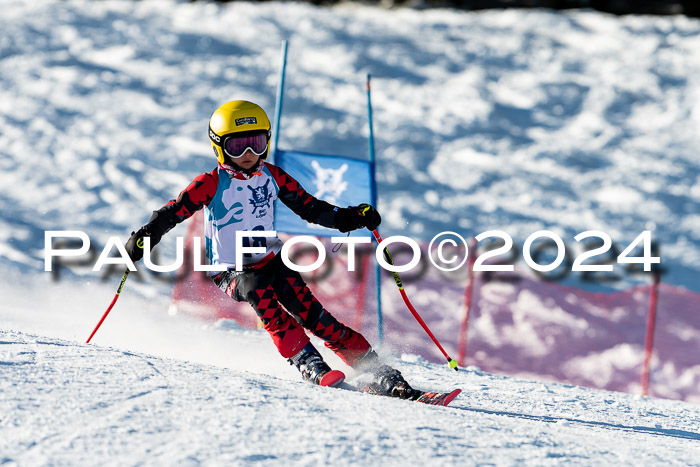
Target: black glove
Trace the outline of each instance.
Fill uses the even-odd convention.
[[[372,206],[368,204],[364,203],[357,207],[361,215],[364,219],[364,226],[371,230],[375,230],[381,223],[381,217],[377,210]]]
[[[162,236],[175,226],[178,222],[173,217],[171,212],[174,205],[169,204],[158,210],[154,211],[148,222],[136,232],[132,232],[130,239],[126,243],[125,248],[129,256],[133,262],[139,261],[143,256],[143,237],[150,237],[151,250],[161,240]]]
[[[363,203],[357,206],[339,209],[336,215],[335,223],[337,228],[344,233],[364,227],[374,231],[381,223],[381,216],[375,208],[368,204]]]
[[[150,237],[151,249],[160,241],[162,236],[151,232],[147,225],[137,231],[132,233],[130,238],[127,242],[125,246],[126,251],[133,262],[137,262],[143,258],[143,250],[144,248],[143,237]]]

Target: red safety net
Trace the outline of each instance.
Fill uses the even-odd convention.
[[[460,366],[472,365],[489,372],[610,390],[641,393],[646,331],[652,283],[610,293],[600,293],[541,280],[526,271],[474,275],[471,287],[471,311],[468,324],[464,322],[467,267],[452,273],[444,273],[425,261],[414,270],[400,274],[408,297],[440,343],[451,356],[463,355]],[[700,403],[700,294],[662,283],[659,283],[649,387],[650,395]],[[348,272],[346,246],[334,254],[329,239],[322,239],[326,247],[327,258],[322,269],[303,274],[313,292],[325,308],[344,323],[362,332],[373,345],[377,343],[377,325],[374,245],[356,249],[356,271]],[[430,361],[444,364],[444,357],[407,310],[390,272],[382,270],[382,312],[384,341],[382,352],[417,354]],[[246,327],[258,327],[258,320],[249,305],[236,303],[219,290],[203,273],[182,274],[173,291],[173,308],[208,320],[231,319]],[[293,259],[301,265],[315,261],[315,255],[293,250]],[[396,264],[406,264],[401,252],[392,252]],[[191,247],[195,226],[186,239],[186,249]],[[185,259],[192,256],[186,250]]]

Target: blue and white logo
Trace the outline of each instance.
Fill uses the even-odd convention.
[[[304,153],[293,151],[278,151],[275,155],[275,163],[298,181],[310,195],[340,207],[352,206],[372,202],[371,183],[371,166],[369,162],[345,157]],[[275,227],[278,231],[293,234],[306,234],[318,236],[329,236],[340,235],[337,230],[331,229],[308,223],[300,218],[285,206],[278,202],[275,211]],[[368,236],[369,232],[363,229],[352,234],[356,236]]]
[[[248,188],[251,192],[251,198],[249,198],[249,202],[253,207],[252,214],[256,214],[258,208],[270,208],[270,199],[272,198],[272,194],[269,191],[269,184],[270,180],[268,178],[266,182],[263,186],[252,188],[254,187],[248,186]],[[256,217],[263,217],[267,211],[265,209],[261,209]]]

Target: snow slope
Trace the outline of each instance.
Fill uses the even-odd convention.
[[[14,331],[0,331],[0,362],[6,376],[0,380],[0,462],[21,465],[58,464],[83,465],[163,464],[296,465],[469,465],[476,464],[519,465],[550,465],[564,463],[583,465],[695,465],[700,457],[700,407],[683,403],[649,399],[555,384],[530,382],[467,370],[446,380],[444,368],[411,357],[399,362],[405,374],[420,386],[446,389],[459,385],[466,390],[450,407],[445,408],[314,386],[269,375],[230,370],[221,367],[159,357],[113,348],[89,345]]]

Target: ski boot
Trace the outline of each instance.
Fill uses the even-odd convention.
[[[418,399],[423,393],[412,388],[399,371],[387,365],[381,363],[377,354],[372,349],[355,365],[355,369],[369,373],[371,376],[371,381],[367,383],[366,391],[376,394],[412,400]]]
[[[304,348],[295,355],[287,359],[291,364],[297,367],[301,373],[303,379],[317,385],[334,387],[339,385],[345,380],[345,375],[340,371],[331,369],[310,341]]]

